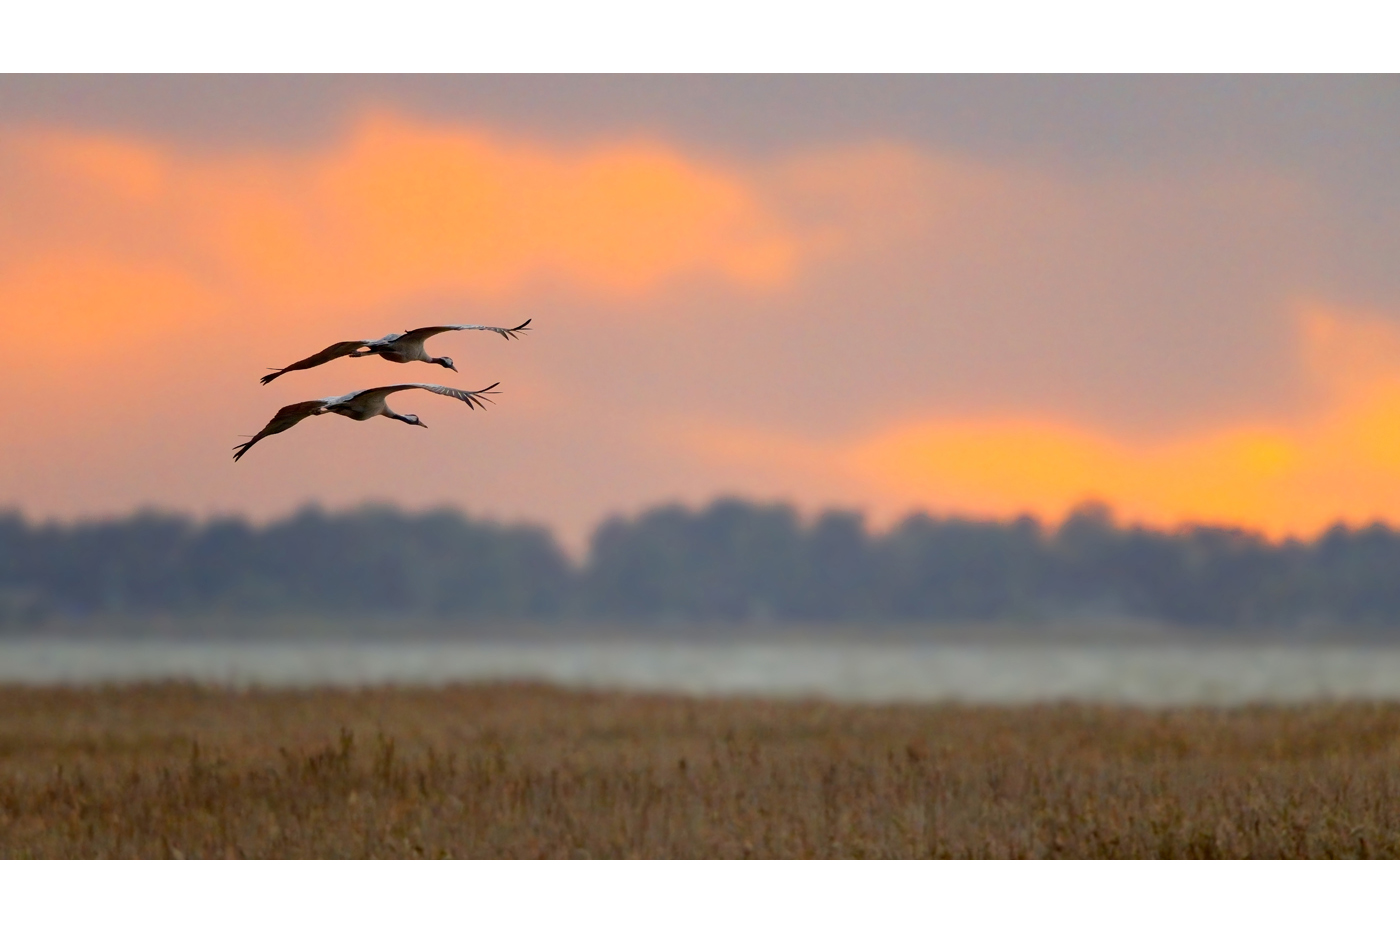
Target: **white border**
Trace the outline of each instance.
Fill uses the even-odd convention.
[[[134,0],[127,2],[61,1],[8,5],[0,35],[0,69],[7,71],[290,71],[469,72],[956,71],[1389,71],[1400,63],[1392,28],[1393,8],[1376,3],[1218,0],[1142,3],[1101,0],[954,2],[718,0],[658,4],[655,0],[523,0],[461,3],[252,0],[194,4],[169,0]]]
[[[17,929],[87,930],[104,928],[183,931],[453,929],[489,930],[728,931],[976,930],[1193,931],[1349,929],[1374,926],[1389,911],[1390,866],[1378,863],[918,862],[473,862],[469,863],[359,862],[129,863],[8,863],[0,867],[8,921]]]

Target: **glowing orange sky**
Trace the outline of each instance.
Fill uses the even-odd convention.
[[[876,491],[873,500],[890,516],[914,502],[934,510],[999,515],[1028,511],[1058,518],[1083,501],[1095,499],[1118,504],[1125,517],[1160,524],[1194,521],[1240,524],[1279,534],[1317,531],[1344,516],[1354,521],[1400,516],[1400,327],[1356,313],[1311,309],[1299,315],[1300,349],[1329,398],[1324,409],[1275,421],[1237,424],[1148,441],[1130,442],[1062,419],[995,417],[976,419],[923,418],[887,426],[833,443],[714,429],[693,431],[689,439],[699,454],[720,461],[781,464],[796,481]]]
[[[747,160],[715,157],[643,135],[564,145],[474,125],[410,118],[382,108],[365,111],[332,141],[312,147],[184,147],[145,137],[35,125],[0,129],[0,312],[9,341],[0,500],[39,515],[111,513],[142,505],[269,515],[311,499],[342,505],[368,499],[457,504],[480,513],[545,520],[576,536],[606,511],[730,492],[864,507],[887,519],[912,508],[1004,515],[1029,510],[1054,518],[1085,497],[1104,498],[1133,519],[1231,521],[1278,533],[1315,531],[1335,520],[1400,519],[1400,335],[1384,307],[1357,307],[1298,277],[1288,257],[1308,248],[1317,195],[1295,179],[1244,167],[1070,178],[1033,165],[989,162],[872,139]],[[235,468],[227,450],[286,402],[411,378],[475,387],[501,380],[501,405],[485,415],[414,399],[431,432],[403,432],[394,424],[310,423],[266,443]],[[260,388],[255,377],[334,341],[438,322],[514,324],[534,316],[535,332],[516,345],[474,334],[435,338],[463,373],[346,360]]]

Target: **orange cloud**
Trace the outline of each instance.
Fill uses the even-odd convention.
[[[360,120],[338,144],[314,152],[189,153],[137,141],[59,132],[32,132],[10,140],[10,150],[52,189],[48,214],[70,203],[68,237],[52,243],[61,254],[79,243],[94,248],[92,227],[110,230],[100,244],[120,256],[137,244],[222,276],[225,286],[266,302],[365,306],[426,293],[500,297],[537,283],[555,281],[607,297],[630,299],[679,278],[709,274],[743,287],[773,287],[793,276],[799,246],[740,176],[690,160],[663,145],[639,142],[602,145],[579,151],[551,149],[474,130],[414,123],[379,113]]]
[[[1337,521],[1400,520],[1400,327],[1374,316],[1314,306],[1300,314],[1300,351],[1329,401],[1323,409],[1275,423],[1242,424],[1150,443],[1128,442],[1064,420],[1007,417],[971,419],[923,418],[831,445],[724,429],[690,432],[686,440],[713,460],[767,464],[829,499],[833,489],[857,490],[888,516],[913,508],[1004,515],[1029,511],[1055,518],[1088,497],[1110,501],[1127,517],[1157,523],[1199,521],[1241,524],[1276,534],[1313,533]]]
[[[196,281],[176,268],[150,263],[120,262],[107,255],[83,253],[60,257],[49,254],[0,272],[0,308],[4,308],[7,339],[26,352],[14,354],[10,367],[33,364],[37,369],[59,363],[89,362],[98,357],[130,352],[162,331],[180,327],[208,313],[214,300]],[[151,357],[158,357],[168,343],[158,339],[144,349]]]

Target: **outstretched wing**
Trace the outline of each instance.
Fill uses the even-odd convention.
[[[362,390],[349,397],[358,402],[371,403],[375,398],[382,399],[396,392],[412,389],[421,389],[460,400],[470,407],[484,408],[486,402],[490,401],[486,396],[497,393],[493,391],[499,383],[495,383],[483,389],[472,391],[432,384],[399,384]]]
[[[311,356],[261,377],[260,382],[265,385],[281,375],[291,371],[308,369],[353,354],[373,341],[345,341],[334,344]]]
[[[248,441],[235,447],[234,461],[239,460],[252,446],[265,437],[286,431],[308,417],[323,414],[328,399],[317,399],[287,405],[280,409],[260,432]]]
[[[438,334],[450,331],[477,330],[494,332],[507,339],[518,338],[519,334],[529,330],[528,326],[532,319],[527,319],[524,323],[513,328],[507,328],[485,325],[448,325],[417,328],[407,332],[398,340],[403,343],[416,342],[420,344],[428,338]]]

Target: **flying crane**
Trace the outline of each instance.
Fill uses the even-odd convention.
[[[260,382],[265,385],[287,372],[309,369],[342,357],[360,358],[376,355],[395,363],[422,362],[433,363],[457,371],[451,357],[434,357],[426,352],[424,342],[432,336],[449,331],[478,330],[494,332],[509,340],[528,330],[531,318],[523,323],[512,329],[485,325],[447,325],[417,328],[401,334],[391,333],[377,340],[343,341],[332,345],[313,355],[261,377]]]
[[[333,413],[358,421],[365,421],[378,416],[388,417],[411,425],[426,427],[416,414],[398,414],[388,407],[387,398],[390,394],[411,389],[421,389],[460,400],[470,407],[483,407],[499,382],[480,390],[471,391],[431,384],[414,384],[392,385],[361,390],[344,395],[295,403],[281,408],[261,431],[246,442],[235,447],[234,461],[239,460],[252,446],[265,437],[286,431],[309,417]]]

